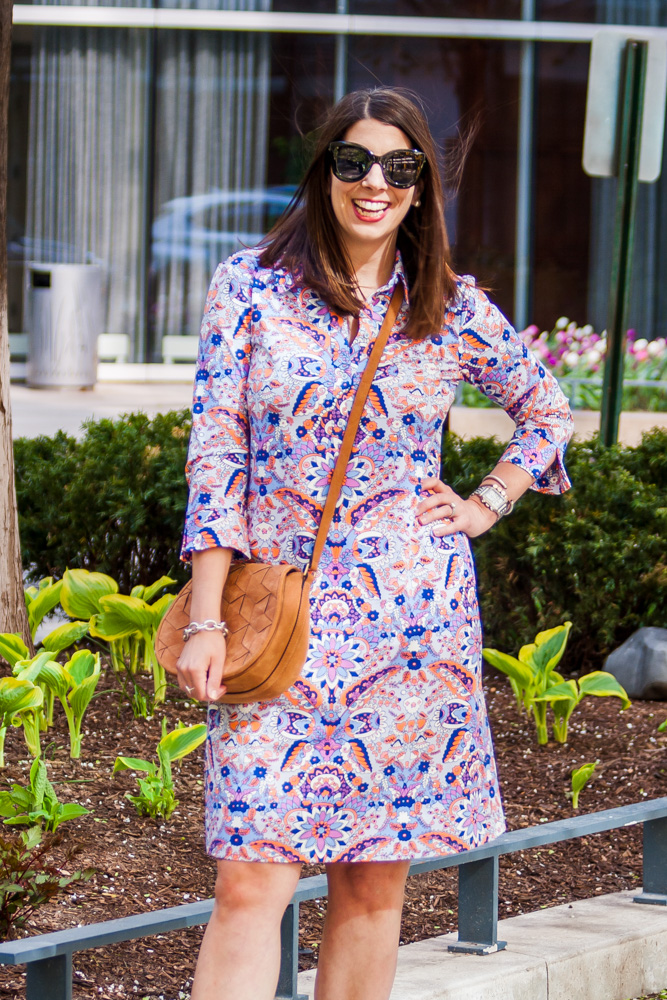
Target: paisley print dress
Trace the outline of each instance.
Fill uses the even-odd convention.
[[[301,678],[287,693],[268,703],[243,706],[209,705],[205,803],[207,850],[217,858],[254,861],[319,862],[416,859],[462,851],[482,844],[504,831],[504,820],[481,682],[481,633],[473,562],[466,534],[438,537],[416,520],[422,477],[439,475],[442,425],[460,380],[471,381],[512,415],[517,429],[503,456],[534,476],[533,490],[556,494],[569,488],[562,457],[572,429],[568,405],[555,380],[531,355],[501,313],[469,279],[462,279],[442,329],[419,343],[402,335],[408,309],[407,294],[379,366],[356,439],[342,495],[312,590],[310,649]],[[396,282],[406,283],[399,254],[390,280],[361,314],[358,334],[350,347],[348,324],[291,273],[260,268],[257,252],[249,249],[220,265],[213,278],[202,325],[187,470],[190,491],[181,557],[212,546],[230,546],[241,556],[306,566],[354,394]]]

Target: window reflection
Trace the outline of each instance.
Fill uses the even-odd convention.
[[[476,40],[388,38],[380,39],[350,39],[348,84],[350,89],[371,86],[378,82],[412,89],[423,99],[433,134],[445,161],[456,154],[457,127],[464,129],[478,116],[479,128],[465,165],[462,184],[458,194],[450,189],[447,210],[447,222],[454,253],[454,264],[460,273],[471,273],[490,286],[500,306],[511,314],[513,307],[513,294],[519,47],[517,43]]]

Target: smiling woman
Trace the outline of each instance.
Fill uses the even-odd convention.
[[[206,842],[217,861],[216,905],[205,935],[192,993],[193,1000],[271,1000],[279,969],[280,922],[304,863],[327,864],[329,901],[318,967],[317,1000],[352,1000],[360,995],[359,969],[363,968],[363,1000],[388,1000],[394,974],[405,879],[410,860],[456,853],[485,843],[505,830],[496,768],[481,682],[481,631],[470,540],[495,525],[527,488],[555,494],[569,488],[562,457],[572,428],[567,404],[555,381],[529,353],[512,328],[471,279],[455,276],[450,260],[436,152],[424,115],[412,99],[394,89],[352,92],[329,113],[318,135],[314,157],[293,202],[259,247],[232,255],[214,273],[202,326],[187,469],[190,491],[182,553],[192,564],[191,635],[178,660],[179,685],[209,705],[206,762]],[[220,617],[222,595],[231,560],[239,558],[296,565],[311,579],[308,650],[300,678],[276,698],[253,704],[226,704],[225,672],[228,653]],[[517,430],[498,464],[467,500],[438,478],[442,425],[461,380],[472,382],[512,414]],[[357,428],[333,520],[313,569],[315,539],[348,424]],[[366,407],[354,403],[364,375],[371,384]]]

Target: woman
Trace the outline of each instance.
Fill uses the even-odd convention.
[[[197,631],[179,660],[179,683],[186,692],[210,704],[206,764],[207,851],[218,859],[215,908],[201,948],[192,1000],[271,1000],[279,970],[279,925],[304,863],[326,862],[330,891],[316,984],[316,1000],[387,1000],[394,975],[405,879],[410,860],[470,849],[502,833],[504,823],[481,683],[481,631],[469,539],[491,528],[528,487],[553,494],[569,488],[562,457],[571,432],[570,410],[555,381],[530,355],[511,327],[470,278],[459,279],[451,269],[436,151],[424,116],[411,99],[391,89],[351,93],[334,108],[320,132],[314,159],[291,207],[259,248],[238,253],[218,268],[211,284],[202,330],[187,473],[190,492],[182,556],[193,559],[192,621],[218,620],[222,588],[233,554],[306,566],[353,395],[395,287],[402,285],[404,301],[380,363],[357,436],[341,500],[311,594],[311,643],[302,677],[287,693],[268,703],[243,706],[215,705],[224,690],[225,643],[220,632]],[[472,382],[509,412],[517,424],[514,436],[479,492],[464,500],[438,478],[441,427],[461,378]]]

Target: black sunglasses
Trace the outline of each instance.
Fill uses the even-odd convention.
[[[415,185],[426,162],[426,155],[419,150],[409,149],[393,150],[379,157],[361,145],[344,141],[335,141],[329,144],[328,150],[331,156],[332,170],[335,177],[343,182],[350,183],[363,179],[369,172],[375,163],[379,163],[386,182],[395,188],[408,188]]]

